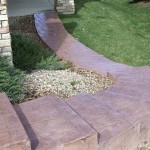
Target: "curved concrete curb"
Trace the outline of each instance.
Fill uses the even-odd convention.
[[[54,51],[55,51],[58,56],[73,63],[78,66],[94,71],[101,74],[105,74],[105,76],[108,72],[114,75],[120,74],[122,72],[128,71],[132,69],[133,67],[127,65],[114,62],[98,54],[84,45],[78,41],[68,33],[65,29],[58,16],[56,12],[46,12],[42,13],[39,13],[34,15],[35,21],[35,25],[38,33],[42,40]]]

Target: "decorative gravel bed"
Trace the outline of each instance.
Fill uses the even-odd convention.
[[[26,80],[24,84],[26,87],[28,91],[28,97],[30,97],[30,99],[49,94],[56,94],[60,96],[62,98],[66,98],[70,96],[75,95],[81,92],[85,92],[93,94],[97,91],[107,89],[113,82],[107,77],[102,76],[93,72],[82,69],[75,67],[74,67],[64,70],[33,70],[31,74],[27,74],[27,76]],[[37,42],[38,42],[47,48],[47,47],[41,40],[36,31],[34,23],[34,19],[33,15],[29,15],[27,16],[11,17],[9,18],[10,30],[11,32],[20,33],[27,35],[31,37]]]
[[[146,140],[144,141],[138,146],[137,150],[150,150],[150,140]]]
[[[27,75],[27,78],[25,82],[25,85],[29,91],[29,95],[31,93],[30,97],[38,97],[43,95],[52,94],[56,94],[62,98],[67,98],[71,96],[76,95],[81,92],[86,92],[92,94],[100,90],[104,90],[108,88],[113,83],[108,77],[102,76],[93,72],[85,70],[86,69],[80,69],[76,67],[72,68],[71,68],[64,70],[39,70],[35,71],[32,73]]]

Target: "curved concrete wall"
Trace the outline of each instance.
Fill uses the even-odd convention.
[[[0,0],[0,54],[9,56],[10,57],[10,61],[12,61],[12,54],[11,43],[11,39],[9,29],[8,19],[7,10],[7,0]],[[74,0],[57,0],[56,3],[56,9],[58,13],[69,14],[73,14],[75,11]]]

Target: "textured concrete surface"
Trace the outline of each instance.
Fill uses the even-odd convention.
[[[150,79],[149,75],[150,71],[150,67],[132,67],[114,62],[111,61],[91,50],[76,40],[66,32],[56,13],[52,12],[46,12],[35,15],[35,22],[38,33],[46,44],[55,51],[58,56],[70,61],[76,65],[91,70],[93,70],[99,73],[107,74],[108,72],[117,77],[117,83],[105,92],[100,91],[93,95],[89,95],[85,93],[69,98],[63,101],[56,96],[47,96],[15,106],[15,109],[24,127],[24,130],[16,114],[4,94],[0,94],[0,149],[4,150],[4,146],[10,148],[9,146],[11,142],[16,146],[19,144],[12,141],[18,141],[22,143],[22,139],[25,146],[29,144],[28,137],[30,138],[32,150],[131,150],[135,149],[141,140],[150,139],[150,95],[149,91],[150,87]],[[24,150],[24,147],[11,148],[14,149]],[[5,132],[10,134],[5,135]],[[17,131],[15,130],[17,126]]]
[[[131,69],[133,68],[126,65],[113,62],[102,56],[93,51],[78,41],[69,34],[67,32],[64,28],[63,25],[55,12],[52,13],[48,12],[47,13],[43,13],[35,14],[35,25],[40,36],[43,40],[50,48],[56,52],[58,56],[64,59],[72,62],[76,65],[87,69],[95,71],[98,73],[102,73],[107,74],[107,72],[110,72],[115,74],[118,72]]]
[[[150,95],[149,91],[150,87],[149,85],[150,81],[149,72],[150,74],[150,67],[147,66],[143,67],[133,67],[126,65],[114,62],[98,54],[85,46],[70,35],[64,28],[60,20],[55,12],[51,13],[46,12],[46,13],[35,14],[35,24],[38,32],[40,36],[43,40],[49,47],[55,51],[58,56],[64,59],[72,62],[76,65],[87,69],[95,71],[98,73],[107,75],[109,73],[116,78],[117,76],[117,83],[112,87],[107,90],[107,92],[99,92],[93,97],[82,94],[68,99],[67,103],[85,120],[99,133],[99,139],[100,149],[107,150],[124,150],[133,149],[135,145],[137,145],[139,141],[150,137],[150,103],[149,99]]]
[[[50,10],[54,10],[55,6],[54,0],[7,0],[8,10],[8,16],[20,16],[29,15],[39,12]]]
[[[59,98],[55,96],[46,96],[36,100],[28,102],[23,103],[15,107],[15,109],[28,135],[31,142],[32,150],[56,150],[54,149],[61,150],[91,150],[96,149],[97,143],[97,134],[94,129],[93,130],[89,124],[87,123],[76,113],[64,102]]]
[[[7,97],[4,93],[0,93],[0,150],[31,150],[30,143],[30,142],[26,133],[17,115]]]
[[[122,91],[121,95],[118,88],[117,92],[115,92],[107,91],[103,93],[101,92],[97,92],[95,95],[98,99],[102,100],[107,104],[113,108],[115,110],[126,120],[130,123],[130,124],[135,125],[139,124],[140,126],[140,138],[145,139],[149,139],[150,137],[150,125],[149,127],[150,121],[150,101],[147,97],[147,99],[140,98],[142,97],[132,96],[134,95],[130,96],[125,92],[124,94]]]
[[[114,150],[134,149],[139,142],[140,140],[140,134],[139,124],[135,125],[135,126],[130,124],[119,112],[115,111],[113,107],[109,105],[100,99],[97,98],[89,95],[85,93],[86,94],[82,94],[66,99],[66,102],[85,120],[99,133],[99,149],[102,150],[109,150],[107,149]]]

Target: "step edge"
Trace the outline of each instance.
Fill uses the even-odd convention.
[[[18,120],[20,125],[21,125],[21,126],[23,130],[21,131],[23,131],[25,136],[26,136],[25,139],[21,140],[20,139],[16,142],[17,141],[13,141],[11,140],[10,146],[11,146],[21,143],[23,144],[25,141],[27,143],[29,150],[31,150],[31,143],[27,134],[25,130],[23,125],[22,124],[22,123],[18,115],[10,102],[10,101],[5,92],[1,92],[3,93],[0,93],[1,96],[2,94],[3,98],[5,98],[7,100],[14,113]],[[7,147],[8,147],[8,145],[4,146]]]

